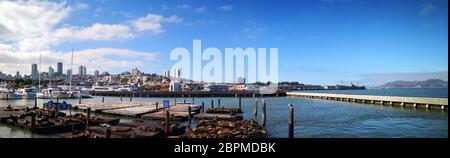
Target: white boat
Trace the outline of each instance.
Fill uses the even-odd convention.
[[[12,99],[21,99],[21,96],[15,93],[15,91],[8,85],[0,85],[0,98],[1,100]]]
[[[93,85],[91,91],[113,91],[113,88],[111,87],[106,87],[94,85],[94,87]]]
[[[65,91],[58,87],[53,87],[46,89],[42,89],[42,91],[36,94],[39,99],[57,99],[55,98],[62,99],[69,99],[73,98],[74,95],[72,93]]]
[[[18,92],[15,93],[20,96],[21,96],[22,99],[35,99],[37,97],[36,94],[36,90],[35,88],[25,87],[26,88],[19,89]]]

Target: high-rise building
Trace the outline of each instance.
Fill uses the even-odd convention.
[[[54,69],[51,67],[49,67],[48,73],[49,77],[53,77],[54,75]]]
[[[31,76],[33,80],[37,80],[38,78],[38,73],[39,75],[38,70],[37,64],[32,63],[34,64],[32,64]]]
[[[18,70],[16,73],[16,79],[20,79],[20,72]]]
[[[83,66],[79,66],[79,75],[82,76],[83,76],[83,71],[84,67]]]
[[[83,76],[86,76],[87,74],[87,70],[86,66],[83,66]]]
[[[62,62],[58,62],[57,65],[57,75],[63,75],[63,63]]]
[[[95,70],[94,73],[95,78],[97,79],[99,76],[99,70]]]
[[[67,74],[66,72],[67,76],[67,79],[70,79],[70,77],[72,74],[72,73],[71,69],[67,69]]]

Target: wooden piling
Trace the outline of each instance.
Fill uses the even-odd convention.
[[[122,102],[123,101],[123,97],[121,95],[120,97],[120,101]]]
[[[157,113],[159,111],[158,104],[159,106],[159,102],[156,102],[156,109],[155,109]]]
[[[254,116],[255,122],[257,119],[257,111],[258,105],[258,101],[259,100],[255,99],[254,108]]]
[[[242,98],[243,97],[239,96],[239,101],[238,106],[239,104],[239,109],[243,109],[241,108],[242,102]]]
[[[130,102],[132,102],[132,100],[133,96],[131,94],[130,96]]]
[[[166,115],[165,120],[166,118],[165,123],[166,135],[169,135],[170,131],[170,115],[169,110],[165,110]]]
[[[220,109],[221,105],[221,101],[219,97],[218,102],[218,106]]]
[[[85,128],[86,132],[88,130],[90,117],[91,109],[92,108],[88,107],[86,113],[87,113],[86,122],[86,130]]]
[[[289,104],[288,109],[288,138],[293,138],[294,136],[294,108],[292,104]]]
[[[211,108],[214,108],[214,102],[215,101],[211,100]]]
[[[102,98],[102,102],[103,104],[105,100],[103,96]]]
[[[192,98],[191,105],[192,105],[196,104],[193,102],[195,102],[194,98]]]
[[[188,121],[189,125],[191,125],[192,117],[192,112],[191,114],[192,109],[191,106],[188,106]]]
[[[81,96],[79,99],[79,104],[81,104],[82,100],[81,102],[82,98]]]
[[[34,107],[35,108],[37,108],[37,95],[34,99],[35,102]]]
[[[206,103],[202,102],[202,108],[201,106],[202,113],[205,113],[205,104]]]
[[[36,115],[33,111],[31,114],[31,128],[32,132],[34,132],[36,127]]]
[[[111,138],[111,132],[110,128],[106,127],[105,128],[104,134],[105,132],[105,138]]]
[[[263,100],[262,103],[262,125],[265,129],[266,125],[266,100]]]

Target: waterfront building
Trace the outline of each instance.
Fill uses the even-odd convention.
[[[96,79],[98,79],[99,75],[99,70],[95,70],[94,73],[95,80]]]
[[[32,65],[31,72],[32,80],[37,80],[38,78],[38,69],[37,64],[33,63]]]
[[[48,73],[49,77],[53,77],[54,75],[54,69],[51,67],[49,67]]]
[[[61,75],[59,76],[63,75],[63,63],[62,62],[58,62],[57,65],[57,75]]]
[[[213,85],[208,85],[206,89],[206,91],[221,92],[225,92],[229,90],[227,89],[229,89],[227,85],[221,84],[211,84]]]
[[[246,80],[246,79],[242,77],[238,77],[236,81],[236,84],[245,84]]]
[[[173,81],[172,81],[169,86],[169,91],[172,92],[177,92],[181,91],[181,84],[179,82]]]
[[[83,66],[79,66],[79,75],[82,76],[83,74]]]

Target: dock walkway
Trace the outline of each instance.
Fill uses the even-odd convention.
[[[352,102],[369,104],[390,105],[390,106],[397,105],[403,107],[408,106],[416,108],[423,108],[427,109],[434,108],[439,108],[442,110],[448,110],[448,98],[436,98],[416,97],[412,97],[390,96],[384,96],[362,95],[339,94],[317,93],[293,92],[288,92],[286,96],[300,97],[316,99],[333,100],[335,101]]]

